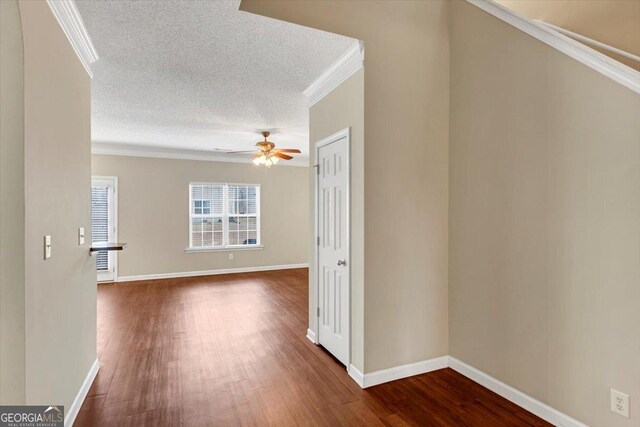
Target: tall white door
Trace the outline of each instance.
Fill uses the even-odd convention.
[[[117,242],[117,200],[116,196],[117,181],[117,177],[93,177],[91,190],[92,198],[92,242],[96,243],[101,242]],[[115,281],[117,274],[117,256],[115,251],[97,252],[96,258],[97,281],[101,282],[108,281]]]
[[[348,211],[349,207],[349,133],[348,129],[318,143],[317,148],[318,173],[317,202],[318,260],[318,342],[346,366],[349,362],[350,336],[350,276]]]

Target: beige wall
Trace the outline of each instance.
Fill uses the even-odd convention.
[[[308,208],[308,168],[279,165],[268,169],[250,164],[99,155],[93,155],[92,160],[92,175],[118,176],[118,239],[128,243],[128,247],[118,255],[119,276],[129,276],[211,270],[247,267],[308,263],[308,249],[307,244],[310,234],[307,218]],[[184,253],[189,244],[188,189],[189,182],[225,182],[261,184],[261,238],[264,250],[234,250],[234,260],[228,260],[228,252]]]
[[[640,210],[640,96],[604,76],[464,2],[453,2],[451,20],[450,282],[450,339],[451,355],[592,426],[638,426],[640,417]],[[609,388],[614,388],[631,395],[631,419],[621,417],[609,411]]]
[[[347,127],[351,127],[351,144],[350,149],[351,171],[350,211],[351,253],[350,265],[351,273],[351,342],[351,363],[362,372],[364,365],[364,225],[362,219],[365,215],[364,194],[364,69],[361,69],[313,106],[309,111],[310,155],[310,163],[315,165],[315,143]],[[308,216],[310,230],[314,229],[316,169],[310,169],[309,192],[311,198]],[[314,288],[309,286],[309,324],[312,331],[317,332],[316,295]],[[315,260],[312,255],[310,258],[309,283],[313,283],[316,277]],[[315,242],[312,237],[309,241],[309,253],[314,255]]]
[[[20,1],[24,48],[25,230],[26,296],[26,402],[32,404],[63,404],[68,411],[96,357],[96,310],[95,259],[89,257],[88,245],[78,246],[77,231],[79,226],[90,227],[90,178],[91,174],[90,141],[90,80],[46,2]],[[43,260],[43,237],[46,233],[52,236],[52,259]]]
[[[538,19],[561,27],[636,55],[640,57],[640,0],[584,0],[580,1],[572,0],[496,0],[496,2],[532,19]],[[606,51],[602,52],[623,63],[640,70],[640,63]]]
[[[23,45],[19,9],[17,1],[1,1],[0,6],[0,405],[25,403],[25,337],[24,273],[25,266],[24,255],[24,110]]]
[[[364,40],[366,53],[365,80],[364,223],[364,278],[353,278],[364,282],[364,372],[370,372],[445,355],[448,351],[447,277],[448,237],[448,160],[449,84],[448,1],[379,1],[375,2],[329,1],[243,0],[240,6],[243,10]]]

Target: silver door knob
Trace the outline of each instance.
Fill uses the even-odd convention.
[[[338,260],[337,263],[338,266],[346,266],[346,260],[342,259],[343,260]]]

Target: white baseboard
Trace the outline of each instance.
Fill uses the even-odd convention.
[[[422,361],[364,374],[352,365],[349,366],[348,374],[357,382],[360,387],[365,388],[392,381],[445,368],[448,366],[448,356],[442,356],[437,358]]]
[[[91,386],[100,368],[99,360],[97,358],[92,365],[85,379],[72,404],[66,414],[64,422],[65,427],[71,427],[73,424],[79,412]]]
[[[454,370],[517,405],[552,424],[556,426],[565,427],[587,427],[587,425],[578,421],[563,413],[506,384],[491,376],[453,357],[449,357],[449,367]]]
[[[307,330],[307,334],[306,336],[312,343],[317,344],[316,337],[316,336],[315,332],[310,329]]]
[[[451,356],[444,356],[436,358],[364,374],[353,365],[349,365],[348,374],[361,388],[365,388],[408,377],[425,373],[449,367],[468,378],[537,416],[556,426],[563,427],[588,427],[587,425],[514,388],[487,374]],[[308,337],[312,331],[308,330]]]
[[[307,268],[309,266],[308,262],[303,264],[276,265],[270,266],[247,267],[212,270],[196,271],[169,273],[164,273],[143,275],[121,276],[117,278],[117,282],[142,281],[149,280],[205,276],[212,275],[216,275],[240,273],[254,272],[278,270],[303,268]]]
[[[364,386],[364,374],[360,371],[353,365],[350,365],[348,369],[348,373],[351,378],[362,388],[366,388]]]

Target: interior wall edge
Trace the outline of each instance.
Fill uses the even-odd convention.
[[[24,50],[21,17],[18,2],[14,0],[0,1],[0,405],[24,404],[26,399],[25,328],[25,272],[24,169]]]

